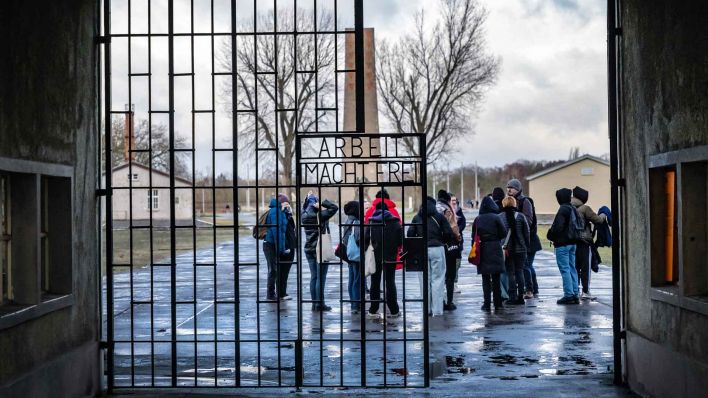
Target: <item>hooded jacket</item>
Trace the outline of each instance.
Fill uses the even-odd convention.
[[[421,205],[419,211],[413,219],[412,223],[407,232],[407,237],[419,237],[423,236],[423,228],[422,224],[424,219],[424,211],[427,210],[427,239],[428,247],[440,247],[445,245],[452,237],[452,229],[448,221],[436,210],[436,201],[432,197],[428,197],[424,205]]]
[[[391,214],[400,220],[401,220],[400,214],[397,211],[395,202],[394,202],[387,198],[375,198],[370,207],[366,211],[364,217],[364,224],[368,223],[368,220],[375,211],[379,203],[383,202],[386,206]]]
[[[266,219],[266,224],[273,225],[268,227],[266,231],[265,242],[276,245],[279,253],[280,254],[284,253],[287,247],[286,232],[288,225],[288,221],[287,216],[281,208],[280,204],[276,198],[272,198],[269,205],[269,210]]]
[[[495,203],[491,196],[484,197],[480,206],[479,215],[475,220],[473,224],[473,240],[474,238],[474,232],[478,234],[481,242],[480,263],[477,267],[477,274],[490,274],[501,273],[505,271],[505,261],[502,246],[503,240],[506,236],[507,231],[499,215],[499,209]]]
[[[575,244],[571,242],[568,237],[569,235],[568,230],[570,226],[572,212],[575,210],[571,204],[571,198],[572,190],[565,188],[563,188],[556,191],[556,197],[560,206],[554,218],[553,223],[547,234],[547,239],[552,242],[555,247],[561,247]]]
[[[382,264],[382,260],[389,265],[395,265],[397,258],[399,248],[402,244],[402,229],[400,220],[396,217],[384,206],[377,206],[374,213],[369,217],[366,229],[366,241],[371,243],[377,263]]]
[[[305,204],[307,206],[304,210],[302,216],[302,222],[305,234],[305,241],[304,252],[315,254],[316,252],[320,233],[325,232],[329,230],[329,219],[336,214],[339,209],[338,206],[326,199],[320,203],[321,209],[315,208],[314,203],[318,203],[315,196],[313,200],[308,197]]]

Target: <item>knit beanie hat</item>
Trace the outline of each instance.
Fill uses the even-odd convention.
[[[576,186],[572,191],[573,197],[577,198],[578,199],[584,204],[586,203],[589,197],[589,192],[578,186]]]
[[[511,179],[507,184],[507,188],[513,188],[520,192],[522,191],[522,186],[521,182],[517,179]]]

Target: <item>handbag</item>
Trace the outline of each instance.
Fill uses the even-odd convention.
[[[348,259],[347,261],[356,262],[360,262],[360,249],[356,241],[356,238],[353,231],[349,236],[348,241],[346,246],[346,252],[345,254]]]
[[[252,235],[254,239],[260,240],[265,239],[268,227],[264,226],[267,224],[267,218],[270,211],[265,211],[267,212],[262,213],[260,217],[258,218],[257,225],[253,226],[252,231]]]
[[[512,231],[510,227],[509,230],[502,246],[504,255],[504,258],[508,258],[509,256],[509,252],[508,245],[511,235]]]
[[[325,231],[320,233],[320,239],[316,247],[316,251],[318,262],[327,262],[331,261],[334,257],[334,252],[332,244],[331,235],[327,226],[325,226]],[[319,216],[318,219],[319,222]]]
[[[348,246],[342,243],[339,243],[335,249],[334,253],[335,257],[336,257],[344,261],[350,261],[347,254],[348,252]]]
[[[375,273],[376,271],[376,264],[374,254],[374,250],[372,245],[369,245],[365,253],[365,276],[369,276]]]
[[[478,266],[481,262],[481,240],[479,236],[476,232],[476,224],[473,224],[473,243],[470,251],[468,257],[468,262],[472,264]]]
[[[422,242],[422,238],[405,238],[403,244],[403,251],[400,258],[404,262],[406,272],[422,272],[424,268],[423,255],[423,251],[426,245]]]

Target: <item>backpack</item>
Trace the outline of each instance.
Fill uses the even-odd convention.
[[[535,208],[535,204],[532,198],[525,196],[519,201],[517,208],[519,212],[523,214],[523,206],[525,200],[529,200],[532,206],[532,221],[530,226],[529,224],[529,230],[531,235],[537,234],[537,217]]]
[[[585,222],[583,218],[578,214],[577,210],[574,206],[570,205],[569,206],[571,209],[571,216],[569,221],[567,230],[567,234],[569,241],[575,243],[584,241],[585,229]]]
[[[360,262],[360,249],[357,242],[353,229],[348,238],[348,241],[346,245],[346,253],[347,261]]]
[[[265,211],[258,219],[257,225],[253,226],[252,233],[253,238],[258,240],[259,239],[265,239],[268,227],[264,226],[267,222],[269,211]]]

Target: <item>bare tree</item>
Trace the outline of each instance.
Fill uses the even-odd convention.
[[[487,52],[483,27],[487,14],[476,0],[441,0],[442,9],[440,19],[430,28],[426,27],[422,11],[415,18],[416,26],[414,34],[406,35],[393,44],[383,40],[377,44],[377,84],[384,106],[383,113],[397,133],[414,133],[425,134],[427,145],[427,158],[430,164],[443,154],[451,152],[456,139],[473,132],[470,117],[479,105],[487,88],[494,84],[499,68],[499,60]],[[411,138],[403,141],[410,153],[418,154],[417,140]]]
[[[272,35],[240,35],[235,44],[235,67],[236,89],[228,78],[221,88],[221,96],[227,109],[233,110],[232,101],[236,101],[235,122],[238,129],[239,153],[251,157],[257,141],[259,148],[277,148],[277,160],[281,184],[292,184],[294,165],[296,131],[313,131],[316,123],[324,123],[328,117],[328,113],[316,109],[334,108],[335,43],[332,35],[317,35],[301,33],[296,36],[288,33]],[[315,28],[315,18],[312,11],[290,9],[277,11],[277,32],[293,32],[297,26],[297,32],[313,32]],[[258,32],[272,32],[276,30],[276,17],[272,10],[256,16]],[[218,60],[223,70],[232,70],[232,42],[224,41],[219,49]],[[331,12],[319,10],[317,22],[319,28],[333,26],[333,16]],[[240,31],[255,32],[253,20],[241,24]],[[271,171],[276,171],[273,163]]]
[[[169,173],[170,166],[169,161],[169,134],[167,126],[163,124],[153,124],[150,129],[148,120],[143,119],[136,122],[134,129],[134,141],[132,147],[139,150],[150,149],[150,152],[134,152],[134,162],[160,171]],[[113,166],[124,163],[124,149],[127,144],[124,137],[125,119],[119,118],[113,120],[111,128],[112,144],[111,149]],[[188,165],[183,152],[175,152],[175,175],[191,179]],[[186,138],[179,136],[175,136],[175,148],[185,148]]]

